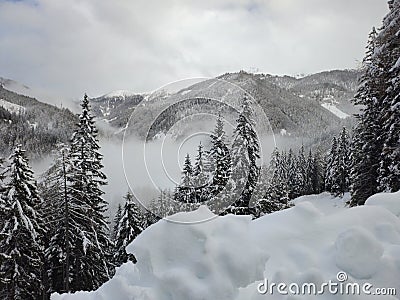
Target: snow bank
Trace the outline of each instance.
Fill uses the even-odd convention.
[[[365,205],[380,206],[385,208],[392,212],[392,213],[398,217],[400,217],[400,191],[399,191],[395,193],[379,193],[374,195],[367,199]]]
[[[270,299],[308,299],[312,296],[270,295],[262,295],[257,290],[258,285],[266,279],[278,283],[310,283],[321,284],[330,280],[337,282],[336,276],[339,271],[347,272],[347,282],[370,283],[375,287],[396,288],[400,293],[400,220],[393,212],[397,211],[398,206],[392,203],[398,194],[381,194],[369,199],[364,207],[344,208],[343,201],[324,194],[315,196],[308,196],[297,199],[293,208],[271,214],[253,221],[244,216],[227,216],[215,218],[207,222],[190,225],[161,221],[146,230],[126,249],[138,258],[137,264],[128,263],[118,268],[116,276],[93,293],[79,292],[73,295],[53,295],[52,300],[104,300],[108,299],[123,300],[129,299],[142,300],[232,299],[247,300]],[[185,221],[213,216],[204,206],[196,211],[175,216],[176,220]],[[365,299],[366,295],[334,295],[325,294],[316,296],[321,299]],[[392,296],[376,296],[376,299],[397,299]]]

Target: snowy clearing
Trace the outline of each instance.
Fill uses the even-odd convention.
[[[270,295],[259,294],[257,287],[266,279],[275,283],[297,284],[312,283],[318,286],[330,280],[337,283],[336,275],[341,271],[347,273],[346,283],[372,284],[371,292],[376,288],[396,288],[398,294],[400,289],[400,221],[398,217],[400,210],[400,192],[391,194],[380,194],[372,196],[365,206],[350,208],[343,207],[348,195],[342,199],[334,198],[325,192],[319,195],[304,196],[294,200],[295,207],[268,215],[253,221],[247,216],[237,216],[229,215],[196,225],[185,225],[172,223],[164,220],[149,227],[128,246],[127,250],[135,255],[138,261],[136,265],[127,263],[120,267],[114,277],[94,292],[79,292],[73,295],[52,295],[53,300],[84,300],[169,299],[173,300],[228,299],[252,300],[271,299]],[[276,289],[272,299],[307,299],[315,297],[322,299],[365,299],[366,295],[331,295],[327,290],[323,295],[311,296],[295,296],[278,294]],[[211,217],[212,213],[204,206],[193,212],[177,214],[175,218],[186,220]],[[367,299],[398,299],[393,296],[371,296]]]
[[[328,110],[338,117],[342,119],[349,117],[349,115],[337,108],[334,104],[328,103],[321,103],[321,106]]]
[[[9,102],[4,100],[5,99],[0,99],[0,106],[12,113],[18,114],[25,113],[25,107]]]
[[[106,94],[106,95],[103,96],[107,98],[112,98],[119,97],[123,98],[136,95],[137,94],[131,91],[123,90],[117,90]]]
[[[181,95],[185,95],[191,92],[193,90],[189,89],[187,90],[185,90],[180,93]]]

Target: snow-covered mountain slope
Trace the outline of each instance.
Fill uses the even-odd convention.
[[[13,149],[14,145],[20,142],[30,158],[42,158],[53,150],[58,142],[67,142],[71,137],[74,126],[77,121],[77,117],[69,110],[38,101],[37,99],[16,93],[7,89],[2,85],[0,85],[0,157],[8,156]]]
[[[399,299],[394,296],[366,295],[376,293],[378,288],[386,288],[386,292],[400,291],[400,200],[400,192],[390,194],[379,194],[371,197],[365,206],[345,209],[343,200],[333,198],[327,194],[305,196],[296,200],[293,208],[271,214],[253,221],[250,217],[229,215],[198,224],[179,224],[163,220],[151,226],[143,232],[127,247],[127,251],[134,254],[137,259],[136,265],[129,262],[118,268],[114,277],[94,292],[78,292],[72,295],[52,295],[52,300],[87,300],[110,299],[120,300],[129,299],[141,300],[156,299],[183,300],[208,300],[315,299],[344,299],[348,300],[365,299]],[[201,207],[195,212],[173,215],[174,220],[187,221],[214,217],[206,207]],[[314,286],[315,290],[324,292],[313,297],[313,289],[306,286]],[[360,286],[360,294],[351,287]],[[338,289],[328,289],[328,284]],[[281,290],[277,290],[277,284],[281,284]]]
[[[335,104],[329,103],[321,103],[321,106],[325,108],[329,111],[331,112],[339,118],[341,119],[345,119],[345,118],[349,117],[349,115],[337,108]]]
[[[129,118],[134,109],[143,99],[143,95],[123,90],[118,90],[104,95],[96,98],[91,99],[91,103],[93,114],[111,125],[118,131],[126,125]]]
[[[20,105],[9,102],[3,99],[0,99],[0,106],[4,108],[8,111],[12,113],[18,114],[22,114],[25,113],[26,108]]]
[[[33,98],[38,99],[43,102],[53,105],[66,107],[70,109],[74,109],[74,103],[69,99],[63,97],[56,93],[46,90],[34,87],[30,87],[19,82],[14,80],[0,77],[0,85],[4,87],[4,88],[17,94]]]
[[[354,71],[343,70],[318,73],[302,78],[272,76],[267,74],[253,74],[242,71],[233,73],[226,73],[214,79],[209,79],[194,83],[189,83],[178,90],[160,90],[152,94],[142,95],[124,91],[116,91],[91,100],[94,114],[114,127],[114,132],[138,135],[142,137],[152,138],[171,131],[172,135],[178,137],[187,135],[195,126],[202,124],[201,131],[206,124],[213,126],[214,122],[209,115],[222,113],[227,120],[235,122],[236,115],[231,110],[221,107],[221,101],[237,107],[243,96],[243,89],[255,98],[270,122],[261,126],[280,135],[284,129],[286,139],[291,139],[287,144],[300,142],[307,146],[318,145],[322,144],[325,149],[333,134],[337,134],[342,126],[352,127],[353,119],[351,115],[354,109],[349,100],[353,97],[356,86],[358,73]],[[182,121],[191,115],[198,115],[203,113],[202,117],[188,121],[193,127]],[[138,113],[130,121],[129,126],[125,129],[130,116],[136,108]],[[215,99],[215,101],[203,101],[202,104],[197,103],[197,98]],[[334,103],[334,107],[324,103]]]

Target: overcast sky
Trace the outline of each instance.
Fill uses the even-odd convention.
[[[290,74],[309,73],[338,68],[354,68],[362,58],[368,33],[372,26],[379,26],[387,10],[387,0],[231,0],[40,0],[15,1],[0,0],[0,76],[17,80],[29,86],[56,92],[65,97],[80,98],[85,91],[91,96],[97,96],[113,90],[122,89],[141,92],[153,90],[169,82],[189,77],[216,76],[229,71],[248,70],[276,74]]]

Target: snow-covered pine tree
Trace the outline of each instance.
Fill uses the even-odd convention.
[[[253,214],[252,209],[249,207],[252,194],[258,181],[259,169],[257,161],[260,157],[260,147],[257,135],[255,129],[255,124],[253,118],[253,110],[249,99],[246,95],[243,99],[242,110],[237,120],[237,125],[234,131],[234,139],[233,139],[231,155],[232,159],[232,174],[231,178],[234,196],[234,202],[227,209],[227,213],[230,213],[238,215],[248,215]]]
[[[305,195],[309,195],[315,193],[314,191],[313,182],[313,176],[316,171],[316,166],[313,154],[310,148],[306,161],[305,172],[304,181],[304,185],[303,194]]]
[[[0,293],[1,299],[19,300],[40,299],[43,293],[43,288],[41,282],[42,273],[43,249],[42,241],[44,233],[44,227],[42,223],[42,217],[39,212],[39,208],[41,203],[32,171],[24,152],[18,144],[10,158],[10,165],[6,170],[7,180],[1,194],[1,205],[0,218],[3,222],[0,234]]]
[[[184,163],[182,173],[182,177],[180,185],[177,188],[177,190],[175,194],[175,200],[176,200],[183,203],[196,203],[195,191],[193,183],[193,167],[191,161],[190,156],[187,152]]]
[[[299,150],[298,155],[295,161],[295,167],[294,169],[296,173],[295,174],[295,183],[293,191],[294,191],[293,195],[294,199],[307,193],[306,188],[307,190],[307,161],[304,148],[304,145],[302,145]]]
[[[82,290],[92,290],[97,288],[111,277],[109,273],[111,258],[111,242],[108,235],[108,228],[107,219],[105,215],[107,208],[107,202],[101,197],[104,193],[100,188],[106,184],[106,176],[101,170],[103,167],[102,162],[102,156],[99,152],[100,148],[97,137],[98,132],[91,114],[89,102],[86,93],[81,104],[82,111],[79,117],[79,121],[72,137],[71,144],[70,159],[74,167],[70,177],[68,175],[68,183],[70,187],[71,208],[70,214],[75,216],[73,227],[75,239],[70,243],[74,246],[71,250],[70,285],[71,291]]]
[[[337,149],[337,160],[335,166],[332,173],[333,175],[333,180],[332,184],[331,191],[336,197],[342,195],[349,190],[349,175],[350,169],[349,171],[350,163],[350,151],[349,146],[350,142],[349,138],[348,133],[344,126],[340,134]]]
[[[301,173],[299,160],[293,152],[294,151],[290,148],[287,154],[283,156],[284,160],[282,160],[283,175],[287,178],[287,183],[289,195],[289,199],[293,199],[300,196],[302,194],[303,184],[303,177]]]
[[[380,140],[383,144],[383,148],[380,157],[379,174],[378,179],[380,191],[381,190],[394,192],[400,190],[400,33],[400,1],[389,1],[390,6],[390,10],[383,22],[383,27],[377,38],[382,46],[377,50],[381,52],[387,65],[388,86],[385,97],[383,98],[381,112],[381,118],[383,125],[382,133]]]
[[[271,156],[271,160],[268,169],[268,176],[269,180],[267,186],[266,192],[263,198],[258,199],[256,207],[256,216],[258,217],[286,208],[288,204],[289,196],[287,181],[287,176],[285,168],[286,157],[279,152],[277,148],[275,148]]]
[[[313,159],[313,166],[311,176],[312,194],[317,194],[321,193],[324,189],[325,171],[325,166],[324,161],[322,158],[320,151],[317,149],[314,154]]]
[[[335,176],[338,160],[338,146],[336,137],[334,136],[332,139],[330,152],[329,153],[327,157],[326,167],[325,182],[325,187],[326,191],[332,192],[332,188],[334,184]]]
[[[129,191],[124,198],[125,202],[120,219],[117,225],[116,235],[114,244],[115,249],[113,258],[115,266],[119,266],[121,265],[129,260],[136,262],[136,260],[133,255],[127,254],[125,248],[145,229],[142,227],[143,223],[143,216],[141,210],[139,206],[136,202],[132,194]]]
[[[118,224],[121,218],[122,214],[122,208],[121,203],[119,203],[113,221],[113,227],[111,239],[115,241],[116,236],[118,228]]]
[[[48,226],[48,234],[45,240],[45,261],[48,278],[48,286],[47,288],[49,292],[62,292],[69,291],[69,275],[71,251],[70,250],[72,246],[70,238],[73,219],[70,214],[70,204],[68,180],[68,176],[73,168],[69,156],[69,147],[64,144],[59,144],[53,165],[41,176],[45,179],[41,185],[41,190],[43,201],[43,215],[45,221]],[[84,209],[79,212],[84,214]]]
[[[208,181],[209,179],[205,172],[204,166],[204,162],[205,158],[202,144],[200,142],[195,160],[195,164],[193,170],[193,176],[192,180],[195,194],[196,202],[200,203],[209,200],[210,196],[209,191]]]
[[[353,157],[351,177],[352,177],[352,197],[350,205],[362,205],[369,196],[384,189],[388,191],[388,178],[397,173],[394,178],[398,177],[398,168],[396,172],[396,162],[398,162],[398,141],[396,137],[398,133],[394,124],[398,124],[396,98],[398,94],[393,87],[396,83],[399,52],[399,33],[400,28],[399,17],[399,0],[389,0],[389,12],[385,17],[379,33],[373,33],[368,42],[366,56],[364,60],[364,71],[358,91],[355,97],[355,103],[364,105],[358,120],[352,147],[357,155]],[[393,164],[391,159],[395,159]]]
[[[217,119],[215,127],[213,132],[210,136],[211,140],[211,147],[209,153],[210,158],[212,166],[212,191],[213,195],[218,195],[224,188],[231,174],[231,158],[228,146],[226,144],[226,136],[222,119],[220,114]]]

